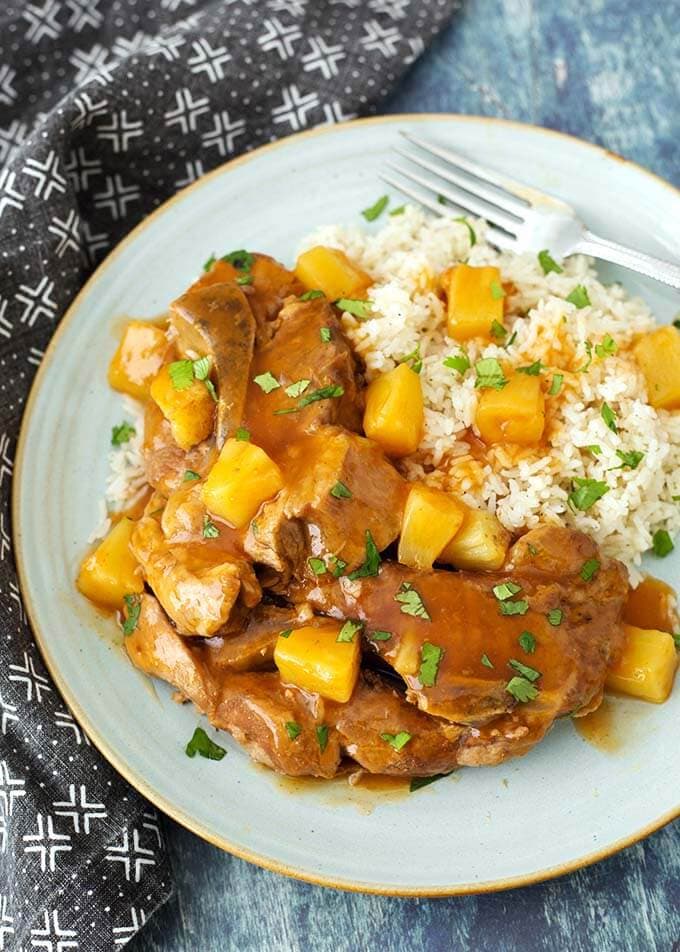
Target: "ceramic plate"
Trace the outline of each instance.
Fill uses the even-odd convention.
[[[37,376],[23,424],[15,483],[14,526],[24,595],[36,637],[53,676],[73,712],[105,757],[156,805],[196,833],[238,855],[272,869],[318,883],[393,894],[449,894],[503,888],[553,876],[597,859],[642,837],[678,814],[680,781],[680,689],[663,707],[616,699],[609,742],[586,742],[567,718],[525,758],[493,768],[468,769],[410,795],[350,791],[345,783],[309,783],[296,790],[257,765],[226,735],[220,737],[229,754],[221,763],[185,757],[184,747],[199,719],[192,707],[173,704],[167,685],[148,681],[125,660],[114,621],[100,617],[74,590],[74,579],[103,495],[111,427],[121,418],[120,398],[107,388],[106,373],[121,315],[155,317],[188,285],[211,252],[240,246],[260,250],[292,264],[299,238],[317,224],[359,220],[358,213],[384,191],[377,172],[402,129],[411,129],[568,200],[596,232],[663,257],[677,258],[680,247],[680,193],[652,175],[610,153],[561,134],[501,121],[452,116],[406,116],[352,123],[297,136],[259,150],[213,172],[165,204],[137,228],[98,269],[72,305],[53,340]],[[617,279],[646,298],[662,321],[669,321],[678,309],[678,295],[616,269],[602,268],[606,280]],[[680,547],[673,556],[648,566],[656,575],[679,581]]]

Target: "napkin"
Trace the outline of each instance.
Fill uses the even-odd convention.
[[[131,228],[168,197],[210,169],[262,143],[321,124],[334,123],[372,112],[449,18],[458,0],[3,0],[0,11],[0,949],[107,950],[123,946],[168,897],[173,888],[161,817],[100,756],[61,698],[35,646],[23,607],[12,553],[10,503],[13,460],[22,413],[32,379],[62,314],[92,270]]]

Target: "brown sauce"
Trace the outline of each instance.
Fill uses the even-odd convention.
[[[341,773],[331,779],[308,777],[291,777],[273,773],[268,767],[260,767],[270,776],[274,778],[278,789],[288,794],[299,796],[310,795],[323,796],[323,806],[344,808],[348,805],[353,806],[363,815],[369,815],[383,803],[397,801],[410,795],[410,778],[374,774],[356,773],[351,784],[349,779],[354,770]]]
[[[584,740],[600,751],[611,754],[620,751],[625,741],[625,734],[619,709],[616,704],[615,700],[605,697],[599,708],[583,717],[572,718],[575,729]]]
[[[676,593],[670,585],[652,576],[646,576],[635,589],[630,590],[623,614],[623,620],[630,625],[645,629],[651,629],[673,633],[678,628],[678,617],[676,607]]]

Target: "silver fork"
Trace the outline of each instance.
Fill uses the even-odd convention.
[[[384,181],[418,203],[440,215],[471,214],[486,220],[490,226],[487,232],[488,241],[500,248],[518,252],[547,250],[559,260],[574,254],[585,254],[623,266],[680,290],[680,266],[628,248],[615,242],[599,237],[586,228],[567,203],[501,175],[451,150],[435,145],[409,133],[401,132],[405,139],[418,148],[419,152],[396,150],[398,154],[417,167],[431,174],[426,176],[410,168],[388,163],[388,167],[401,178],[385,173],[380,176]],[[435,162],[425,156],[423,152],[444,162]],[[420,186],[423,191],[414,190],[410,183]]]

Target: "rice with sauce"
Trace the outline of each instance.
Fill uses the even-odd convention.
[[[498,252],[484,240],[484,222],[466,223],[446,217],[430,217],[409,205],[376,232],[333,225],[318,229],[303,242],[303,249],[318,244],[341,248],[376,280],[368,295],[373,304],[372,317],[361,320],[345,312],[343,328],[366,365],[368,380],[391,368],[418,348],[422,359],[421,377],[425,403],[425,432],[419,451],[399,464],[405,475],[458,494],[467,504],[491,510],[511,532],[549,522],[575,527],[592,535],[606,553],[626,563],[633,585],[639,582],[641,555],[651,547],[655,530],[666,529],[673,535],[680,529],[680,506],[672,497],[680,495],[680,414],[655,409],[647,403],[646,384],[630,349],[637,336],[657,326],[648,308],[617,285],[602,285],[589,259],[575,256],[563,262],[563,273],[544,273],[536,255]],[[563,376],[559,393],[546,397],[546,429],[540,447],[485,446],[476,438],[474,422],[479,390],[475,390],[475,361],[487,357],[498,358],[507,370],[541,361],[547,390],[556,374]],[[507,337],[498,343],[469,342],[464,346],[472,366],[462,374],[444,365],[444,358],[461,353],[461,346],[446,335],[445,307],[437,292],[439,274],[463,260],[474,266],[497,265],[508,292]],[[605,481],[610,490],[586,511],[573,510],[567,502],[575,478]],[[591,305],[580,308],[564,299],[580,284],[585,287]],[[623,465],[619,454],[644,453],[635,469]],[[616,433],[607,425],[601,413],[604,402],[615,412]],[[616,344],[616,353],[595,352],[608,335]]]

